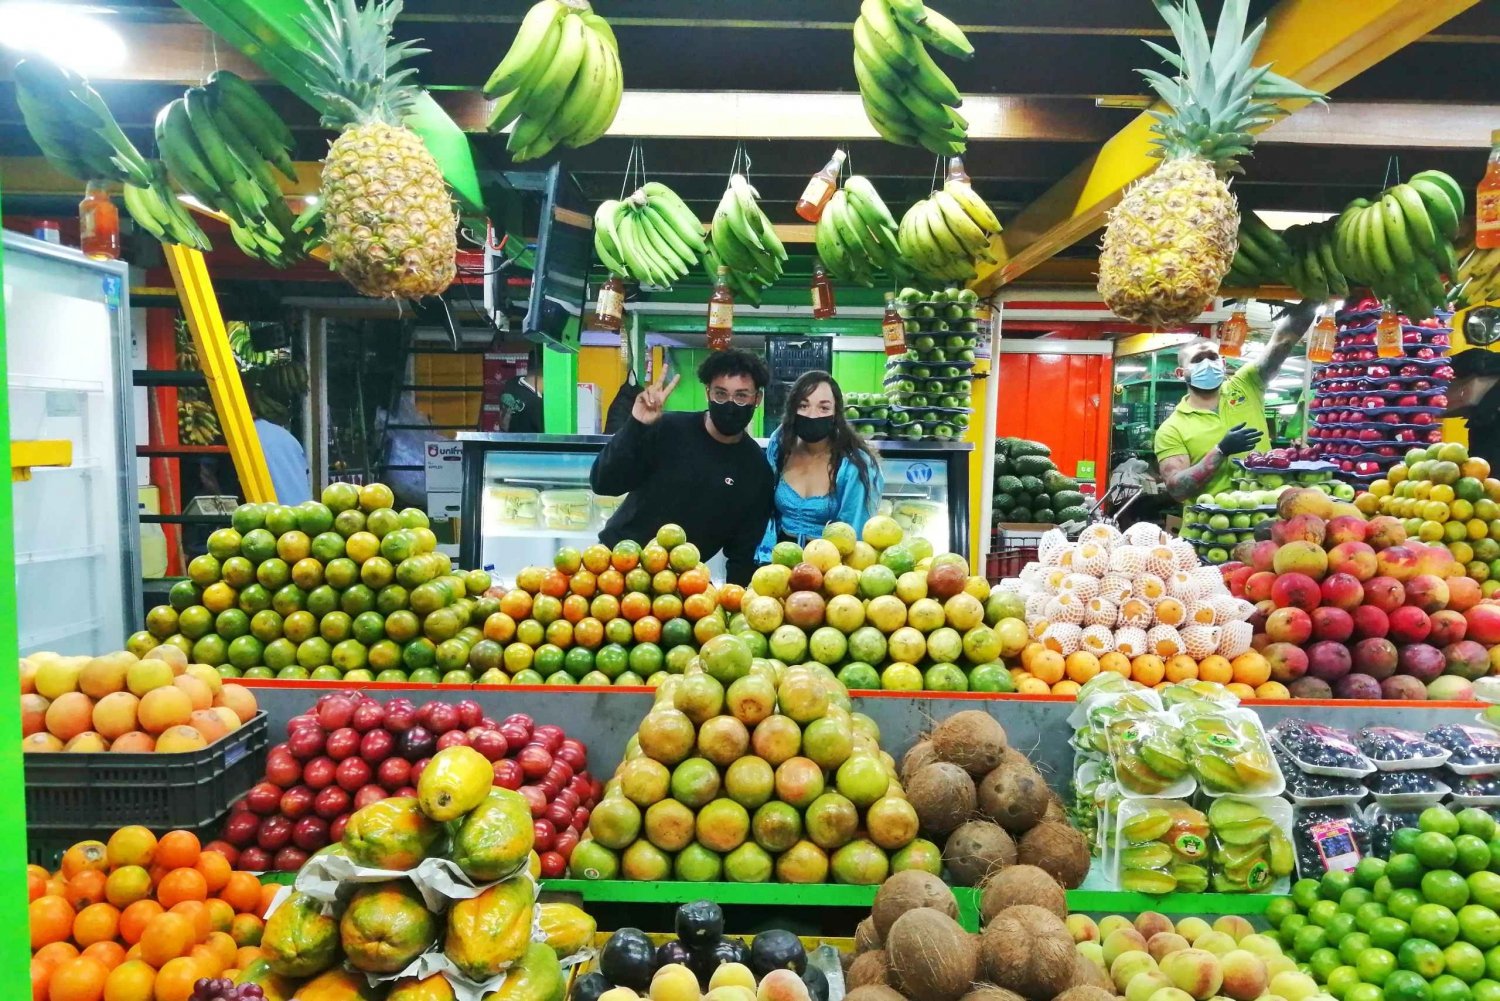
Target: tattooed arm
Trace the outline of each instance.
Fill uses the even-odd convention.
[[[1289,306],[1278,321],[1264,356],[1257,364],[1263,385],[1267,384],[1274,378],[1290,355],[1292,350],[1308,331],[1313,321],[1319,303],[1315,300],[1306,299]]]
[[[1203,488],[1213,477],[1226,456],[1216,446],[1196,463],[1191,463],[1188,455],[1180,454],[1161,460],[1159,464],[1162,481],[1169,495],[1178,502],[1185,502],[1203,492]]]

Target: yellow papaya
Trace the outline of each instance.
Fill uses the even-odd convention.
[[[505,977],[498,989],[489,995],[486,1001],[563,1001],[566,983],[557,954],[544,943],[529,943],[523,958],[507,970]]]
[[[437,973],[424,979],[409,977],[396,981],[385,1001],[455,1001],[456,996],[452,986],[444,974]]]
[[[409,797],[393,797],[365,806],[350,816],[343,834],[342,843],[350,859],[360,866],[401,871],[412,869],[432,854],[442,836],[442,827],[422,812],[416,799]]]
[[[417,785],[418,800],[426,816],[440,823],[456,820],[480,804],[491,790],[494,780],[493,766],[480,752],[466,745],[455,745],[438,751],[423,770]]]
[[[265,1001],[291,1001],[297,988],[297,980],[274,973],[267,961],[262,957],[252,961],[235,978],[236,985],[247,985],[251,984],[261,987]]]
[[[534,843],[534,826],[529,804],[523,796],[511,790],[495,788],[460,821],[453,837],[449,856],[465,874],[477,883],[491,882],[509,875],[525,863]]]
[[[295,891],[267,918],[260,945],[264,957],[274,973],[290,977],[307,977],[320,973],[333,965],[338,957],[339,938],[338,923],[332,916],[325,914],[321,903],[299,891]]]
[[[378,1001],[383,995],[384,985],[370,986],[364,974],[340,968],[328,971],[302,985],[296,992],[294,1001]]]
[[[560,902],[544,902],[538,905],[540,927],[545,936],[545,942],[559,958],[566,958],[580,952],[592,944],[597,929],[596,920],[580,908],[572,904]]]
[[[402,879],[360,887],[350,900],[340,922],[341,943],[349,963],[360,970],[380,974],[397,973],[436,942],[439,931],[437,919],[427,908],[421,896],[409,881]]]
[[[444,952],[465,976],[474,981],[484,981],[497,974],[523,956],[529,942],[534,910],[534,884],[526,876],[518,876],[495,884],[473,898],[454,902],[449,911]]]

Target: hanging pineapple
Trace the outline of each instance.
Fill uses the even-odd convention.
[[[1178,71],[1173,78],[1151,70],[1139,70],[1169,110],[1150,112],[1156,123],[1153,155],[1164,160],[1151,174],[1132,186],[1110,216],[1100,253],[1098,292],[1120,317],[1159,328],[1191,322],[1213,300],[1236,252],[1239,217],[1236,201],[1223,178],[1240,171],[1236,158],[1247,155],[1255,139],[1251,130],[1286,112],[1274,102],[1283,99],[1323,100],[1323,96],[1269,71],[1269,66],[1251,67],[1251,60],[1267,25],[1263,22],[1245,36],[1249,0],[1225,0],[1214,38],[1210,40],[1195,0],[1153,0],[1177,42],[1177,54],[1149,41],[1145,42]]]
[[[363,295],[414,299],[439,294],[450,285],[455,275],[456,217],[442,173],[420,137],[402,124],[421,92],[412,80],[415,68],[397,68],[402,61],[427,52],[410,42],[391,43],[391,30],[402,6],[400,0],[370,0],[361,10],[354,0],[327,0],[321,5],[311,4],[302,21],[311,39],[309,82],[325,105],[324,126],[342,130],[325,157],[320,187],[327,244],[334,268]]]

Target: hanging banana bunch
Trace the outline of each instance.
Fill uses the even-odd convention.
[[[1391,186],[1373,200],[1357,199],[1344,209],[1334,225],[1334,254],[1345,275],[1369,285],[1378,298],[1389,301],[1402,313],[1415,320],[1429,317],[1449,299],[1443,274],[1456,279],[1460,271],[1453,246],[1465,208],[1463,192],[1455,180],[1441,171],[1427,170],[1413,175],[1408,181]]]
[[[29,58],[17,62],[14,69],[16,97],[28,132],[46,157],[55,167],[80,180],[112,180],[150,189],[154,179],[150,165],[126,136],[98,93],[82,77],[45,59]]]
[[[731,287],[758,306],[760,289],[772,285],[781,277],[788,255],[783,244],[758,204],[758,194],[742,173],[733,173],[714,215],[711,231],[712,259],[709,264],[715,273],[719,264],[729,268]]]
[[[898,240],[903,255],[911,268],[925,277],[953,282],[967,282],[977,277],[975,261],[979,259],[994,263],[998,260],[990,250],[991,238],[1001,231],[1001,225],[992,211],[966,181],[949,178],[942,188],[912,206],[903,217],[898,232]]]
[[[486,128],[493,134],[513,125],[507,144],[515,162],[537,159],[559,145],[571,148],[584,146],[603,136],[615,118],[623,93],[623,75],[615,35],[605,19],[592,12],[587,0],[541,0],[526,13],[514,42],[483,88],[484,97],[495,100]]]
[[[1248,287],[1287,283],[1287,270],[1292,262],[1292,253],[1282,235],[1268,226],[1253,211],[1242,210],[1238,231],[1237,248],[1230,269],[1221,284],[1226,287]]]
[[[595,254],[613,274],[660,287],[668,286],[688,275],[708,248],[702,224],[677,194],[660,182],[646,182],[625,200],[607,200],[595,211]]]
[[[1337,221],[1337,217],[1321,222],[1291,226],[1279,235],[1291,255],[1283,273],[1286,282],[1295,288],[1306,298],[1321,301],[1332,297],[1343,298],[1349,294],[1349,285],[1334,251],[1334,232]]]
[[[1474,307],[1500,299],[1500,248],[1482,249],[1475,248],[1465,257],[1458,270],[1455,281],[1462,283],[1461,300],[1464,305]]]
[[[149,187],[140,187],[130,182],[123,184],[122,197],[127,211],[136,224],[163,243],[183,245],[201,251],[212,249],[210,241],[170,186],[165,166],[159,161],[148,161],[152,179]]]
[[[928,44],[947,55],[963,59],[973,58],[974,50],[962,30],[948,18],[917,0],[864,0],[854,27],[854,69],[867,117],[878,133],[889,141],[903,145],[923,147],[935,153],[950,155],[965,152],[968,122],[957,110],[963,100],[956,86],[927,51]]]
[[[829,200],[817,222],[814,233],[818,253],[830,276],[838,280],[854,281],[866,286],[873,286],[875,272],[879,269],[899,278],[905,271],[896,234],[898,224],[868,178],[853,174]]]

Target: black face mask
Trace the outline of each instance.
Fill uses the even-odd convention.
[[[711,421],[718,432],[727,437],[740,434],[747,428],[752,419],[756,408],[755,404],[740,405],[728,400],[722,403],[710,400],[708,404],[708,411]]]
[[[804,441],[811,443],[821,442],[826,439],[833,433],[836,418],[832,415],[816,417],[798,414],[794,418],[794,430],[797,436]]]

